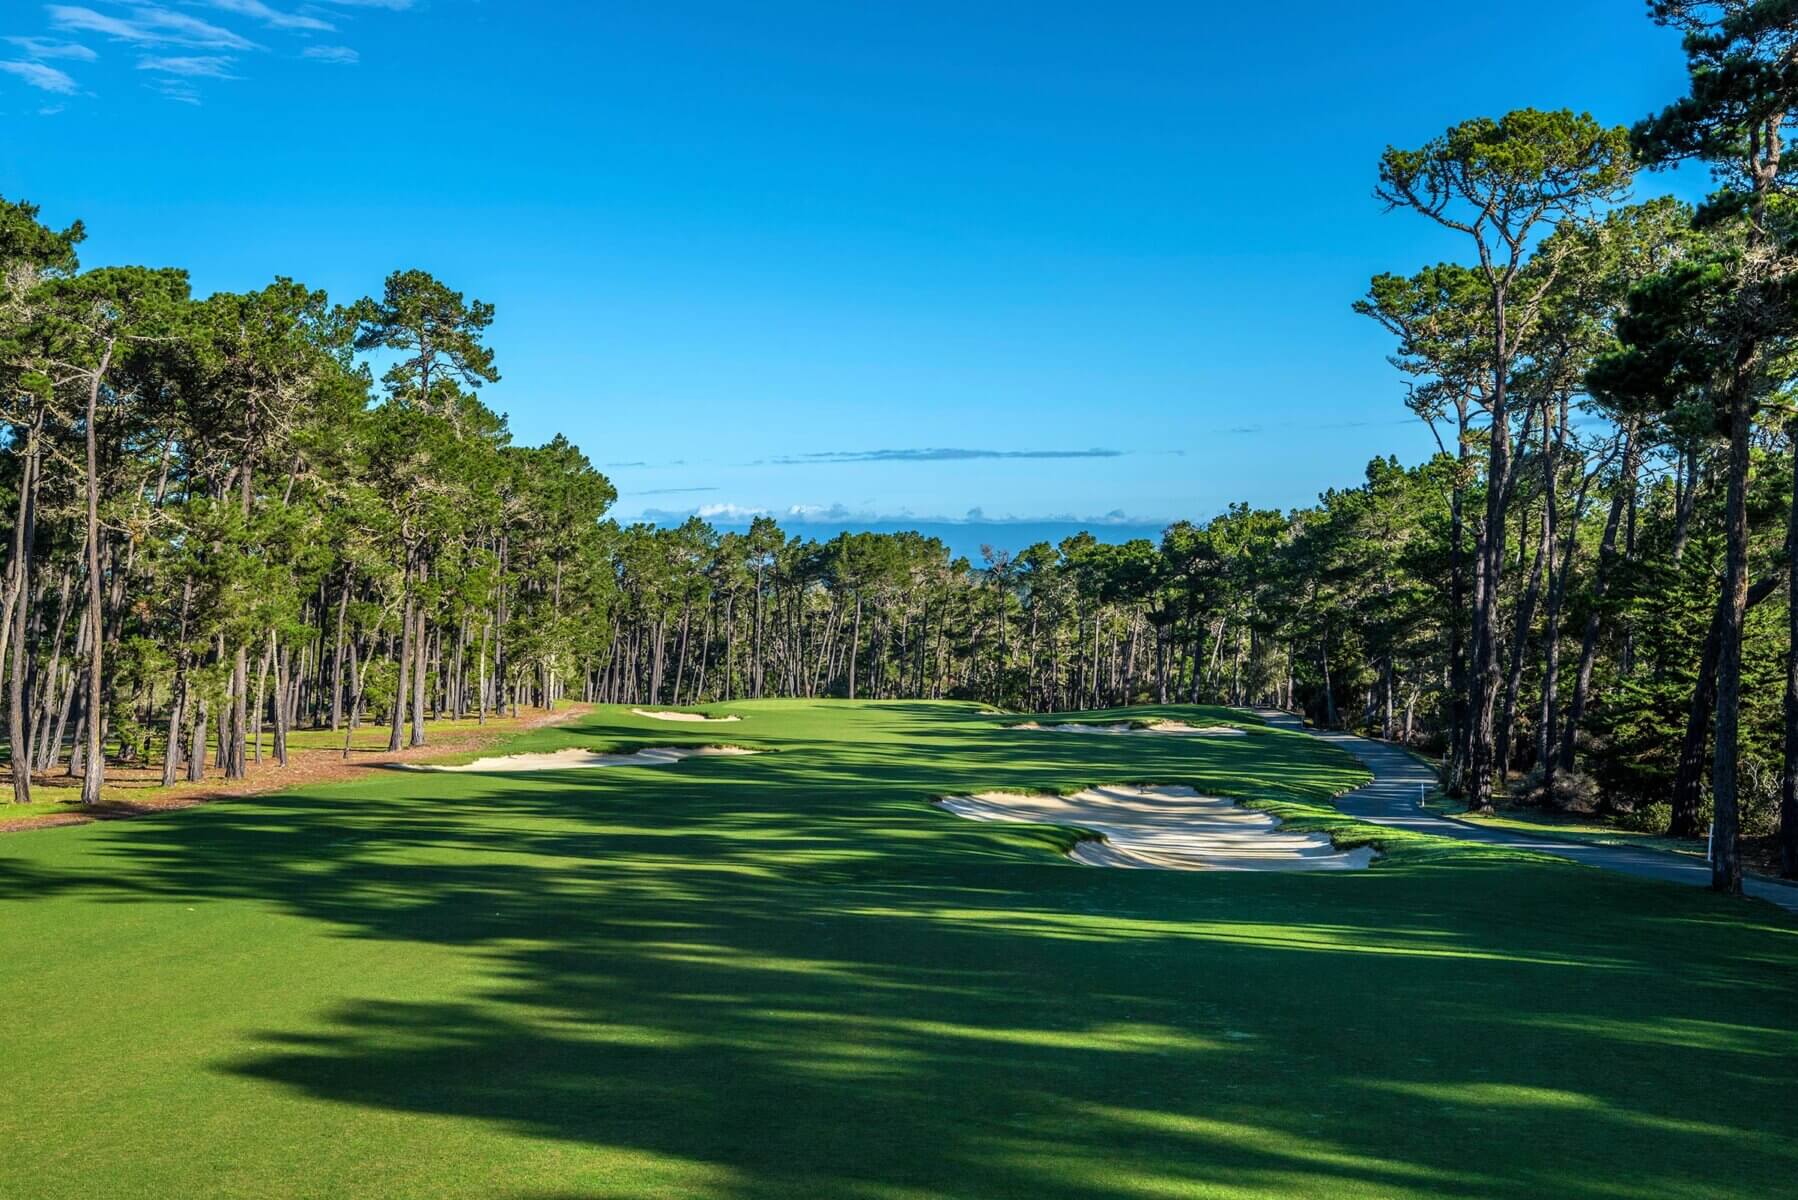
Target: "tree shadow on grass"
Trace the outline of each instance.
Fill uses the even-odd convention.
[[[1321,800],[1343,779],[1333,760],[1255,736],[1208,743],[955,736],[956,723],[898,713],[867,719],[900,735],[852,746],[765,735],[789,752],[750,759],[520,776],[400,776],[83,831],[92,852],[69,863],[3,862],[12,894],[78,893],[116,904],[171,897],[253,901],[320,924],[338,937],[446,946],[482,964],[480,983],[413,999],[354,995],[218,1048],[217,1072],[361,1110],[449,1117],[570,1146],[569,1187],[519,1185],[513,1195],[640,1195],[631,1179],[585,1184],[607,1160],[644,1156],[697,1168],[680,1194],[747,1200],[797,1196],[1082,1198],[1115,1195],[1566,1196],[1774,1194],[1795,1166],[1781,1107],[1798,1077],[1791,928],[1697,893],[1452,845],[1351,875],[1219,875],[1093,870],[1055,859],[1053,831],[975,826],[931,810],[929,796],[992,787],[1063,787],[1122,778],[1253,788],[1293,803]]]

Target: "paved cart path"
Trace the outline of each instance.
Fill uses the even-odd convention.
[[[1701,859],[1662,851],[1574,842],[1485,826],[1433,813],[1420,806],[1421,789],[1436,786],[1436,771],[1395,746],[1343,732],[1307,728],[1299,718],[1277,710],[1259,709],[1255,713],[1277,728],[1307,733],[1353,754],[1374,774],[1374,782],[1336,798],[1336,804],[1344,813],[1368,821],[1432,835],[1536,851],[1638,876],[1704,887],[1710,884],[1710,865]],[[1759,876],[1748,876],[1743,884],[1746,893],[1798,913],[1798,886]]]

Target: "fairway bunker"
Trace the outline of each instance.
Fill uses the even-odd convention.
[[[1375,853],[1370,846],[1340,851],[1326,833],[1279,832],[1279,819],[1224,799],[1201,796],[1187,786],[1150,787],[1117,785],[1088,788],[1070,796],[993,792],[939,799],[940,806],[967,819],[1077,827],[1097,835],[1077,842],[1068,856],[1085,865],[1180,870],[1278,871],[1345,870],[1367,868]]]
[[[1230,737],[1245,736],[1245,731],[1236,727],[1219,725],[1209,726],[1195,726],[1181,721],[1160,720],[1146,725],[1139,725],[1127,722],[1110,723],[1101,725],[1076,723],[1046,725],[1036,722],[1026,722],[1010,727],[1017,730],[1106,735],[1140,735],[1144,734],[1215,737]]]
[[[728,715],[720,717],[713,717],[702,714],[673,711],[656,711],[631,708],[631,713],[637,716],[659,720],[698,723],[713,723],[736,722],[742,719],[736,715]]]
[[[634,766],[666,766],[692,757],[724,757],[753,755],[760,752],[741,747],[725,746],[648,748],[629,753],[605,753],[575,748],[543,753],[530,753],[481,758],[465,764],[396,764],[402,769],[421,771],[486,773],[505,773]]]

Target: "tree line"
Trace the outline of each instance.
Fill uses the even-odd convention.
[[[606,576],[600,518],[615,496],[611,486],[566,439],[521,448],[477,391],[498,376],[483,338],[493,312],[419,271],[395,272],[380,296],[335,306],[325,294],[283,277],[259,291],[194,298],[182,270],[78,266],[82,227],[48,228],[30,203],[0,202],[0,336],[5,433],[6,565],[0,607],[0,665],[6,678],[6,742],[15,800],[29,802],[33,775],[61,769],[82,779],[82,800],[99,801],[107,761],[161,762],[163,781],[242,775],[271,730],[273,757],[285,763],[287,731],[304,722],[348,732],[367,719],[388,722],[391,748],[424,743],[428,719],[552,701],[591,642],[587,618]],[[389,363],[377,382],[370,357]]]
[[[597,693],[609,699],[706,699],[748,694],[959,696],[1042,710],[1166,699],[1279,702],[1439,753],[1446,792],[1485,812],[1501,795],[1554,808],[1609,811],[1643,828],[1691,838],[1713,832],[1715,886],[1739,892],[1744,837],[1771,843],[1787,875],[1798,875],[1798,462],[1793,386],[1798,377],[1798,216],[1783,138],[1798,107],[1798,19],[1783,5],[1653,0],[1650,18],[1684,33],[1690,91],[1632,128],[1606,127],[1584,113],[1527,109],[1461,122],[1418,148],[1390,147],[1377,164],[1376,198],[1460,238],[1465,259],[1375,276],[1354,308],[1389,332],[1408,407],[1434,433],[1439,453],[1415,468],[1376,459],[1361,486],[1324,493],[1316,506],[1284,513],[1236,507],[1206,523],[1175,522],[1160,541],[1108,546],[1084,536],[966,564],[925,538],[846,535],[824,545],[788,539],[770,522],[721,537],[705,527],[621,530],[621,599]],[[1715,189],[1701,205],[1635,194],[1651,171],[1690,159],[1710,169]]]
[[[288,730],[386,725],[391,749],[424,743],[429,722],[581,700],[681,705],[755,697],[962,698],[1039,712],[1170,701],[1281,704],[1440,754],[1445,790],[1481,810],[1500,799],[1609,813],[1684,837],[1714,829],[1716,886],[1739,890],[1742,838],[1768,839],[1798,874],[1798,656],[1794,655],[1798,450],[1792,402],[1798,235],[1782,132],[1798,103],[1798,21],[1764,5],[1653,3],[1652,15],[1687,32],[1691,93],[1629,130],[1578,113],[1528,110],[1462,122],[1417,149],[1390,148],[1378,163],[1376,197],[1461,237],[1467,259],[1376,276],[1354,307],[1389,333],[1408,408],[1435,434],[1438,453],[1413,466],[1376,458],[1360,483],[1288,512],[1241,507],[1117,546],[1083,535],[967,560],[922,534],[847,533],[820,543],[760,518],[745,530],[617,524],[612,486],[567,439],[519,447],[479,390],[499,377],[486,336],[494,311],[420,271],[395,272],[379,294],[343,306],[293,280],[196,299],[182,271],[79,266],[80,225],[55,230],[25,201],[0,202],[0,421],[4,426],[0,668],[14,798],[29,800],[34,777],[62,771],[97,802],[107,763],[160,764],[164,781],[241,775],[266,742],[284,763]],[[1646,170],[1687,158],[1710,165],[1717,189],[1702,205],[1634,196]]]

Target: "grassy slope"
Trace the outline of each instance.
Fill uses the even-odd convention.
[[[1008,731],[970,705],[773,703],[728,706],[752,718],[728,727],[668,725],[613,709],[520,739],[519,750],[729,741],[778,751],[762,757],[531,776],[372,773],[369,780],[156,817],[0,837],[1,1196],[96,1196],[869,1197],[1317,1196],[1720,1197],[1778,1194],[1798,1164],[1786,1120],[1798,1070],[1798,925],[1768,908],[1519,855],[1392,835],[1390,858],[1369,872],[1335,875],[1196,874],[1082,869],[1051,853],[1065,832],[964,822],[925,803],[940,792],[1130,781],[1181,782],[1272,802],[1287,816],[1341,824],[1317,803],[1360,778],[1358,768],[1308,738],[1263,730],[1243,739],[1114,738]]]

